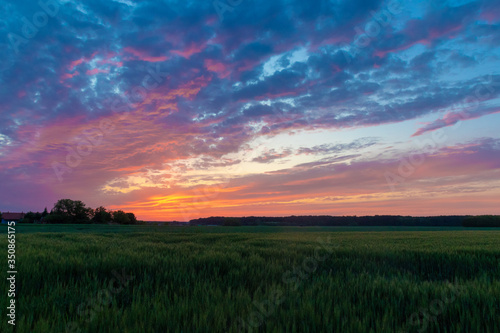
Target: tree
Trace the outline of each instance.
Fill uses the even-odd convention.
[[[91,221],[93,223],[103,224],[110,223],[112,220],[112,214],[106,210],[106,208],[102,206],[100,206],[94,210],[94,215]]]
[[[116,211],[114,211],[112,212],[113,220],[114,223],[123,224],[130,224],[131,222],[129,217],[124,211],[120,210]]]
[[[223,225],[226,226],[241,226],[241,222],[240,219],[236,218],[226,217],[224,220]]]
[[[136,218],[134,213],[128,212],[130,213],[126,213],[126,214],[129,218],[130,222],[130,224],[137,224],[137,218]]]
[[[62,215],[58,214],[51,213],[44,218],[44,222],[48,224],[56,224],[71,223],[67,218]]]
[[[35,213],[34,214],[34,221],[32,222],[36,223],[35,222],[37,223],[41,221],[42,217],[42,213],[38,212],[37,212]]]
[[[19,222],[26,223],[34,223],[36,220],[36,214],[30,211],[25,214],[23,219]]]
[[[42,214],[42,218],[46,217],[49,213],[48,214],[47,208],[46,206]]]
[[[93,210],[85,206],[85,204],[81,201],[76,201],[69,199],[61,199],[56,203],[51,211],[50,215],[54,215],[54,217],[48,221],[53,220],[55,221],[63,219],[67,223],[75,223],[79,224],[84,223],[88,223],[93,214]]]
[[[464,227],[500,227],[500,216],[488,215],[484,215],[480,216],[469,216],[464,219],[462,223]]]

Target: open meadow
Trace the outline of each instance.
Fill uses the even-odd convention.
[[[16,332],[500,332],[500,230],[450,228],[328,227],[190,227],[114,226],[16,226],[17,296]],[[1,226],[0,247],[7,248],[6,228]],[[2,319],[0,331],[5,332],[11,330],[6,321]],[[8,304],[4,296],[0,303],[3,314]],[[8,289],[6,278],[0,282],[2,291]],[[8,266],[3,255],[2,267]]]

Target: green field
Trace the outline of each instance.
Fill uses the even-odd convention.
[[[16,226],[17,296],[16,332],[330,332],[500,332],[500,231],[455,228],[325,227],[178,227],[65,225],[61,226]],[[0,285],[4,294],[0,301],[2,312],[1,332],[13,331],[6,316],[8,284],[3,278]],[[2,225],[0,237],[0,245],[7,254],[7,238]],[[2,255],[2,267],[7,271],[6,255]]]

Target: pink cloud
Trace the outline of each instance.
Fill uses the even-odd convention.
[[[172,50],[171,53],[181,56],[185,58],[190,58],[193,54],[200,53],[206,47],[206,43],[203,43],[199,45],[194,44],[196,43],[191,43],[188,47],[182,50]]]
[[[462,121],[480,118],[485,115],[499,113],[500,110],[495,109],[491,110],[484,110],[486,111],[471,114],[466,112],[450,112],[446,113],[443,117],[425,125],[425,126],[417,130],[412,136],[413,137],[419,136],[427,132],[433,131],[442,128],[452,126],[462,120]]]
[[[277,98],[288,96],[295,96],[300,92],[298,91],[284,91],[286,92],[272,93],[266,93],[260,96],[256,96],[255,99],[256,100],[274,99]]]
[[[480,15],[480,18],[483,20],[487,21],[491,24],[500,20],[500,6],[498,7],[492,8],[485,10],[482,11]]]
[[[75,73],[63,73],[65,74],[61,75],[61,79],[64,80],[73,78],[73,77],[78,75],[81,74],[77,71],[73,72]]]
[[[134,56],[134,58],[149,62],[160,62],[165,61],[169,59],[170,58],[166,56],[162,56],[154,57],[149,55],[145,52],[141,50],[136,49],[129,47],[125,47],[123,50],[128,53]]]
[[[448,36],[449,38],[453,38],[456,34],[457,33],[464,29],[464,25],[460,23],[455,23],[454,25],[452,24],[449,25],[441,28],[434,27],[429,30],[429,38],[432,40],[445,36]]]
[[[431,44],[431,41],[427,39],[422,39],[415,41],[404,44],[399,46],[392,49],[384,50],[377,50],[374,52],[374,56],[376,56],[380,58],[385,58],[388,53],[394,53],[398,52],[403,51],[415,45],[420,44],[428,46]]]
[[[87,70],[86,73],[86,75],[95,75],[99,73],[109,73],[109,70],[107,69],[103,69],[95,68],[91,70]]]
[[[218,22],[219,19],[217,15],[210,15],[212,16],[208,16],[205,22],[208,25],[213,25]]]
[[[86,75],[95,75],[99,73],[109,73],[111,66],[119,67],[123,67],[123,63],[124,62],[112,59],[116,57],[116,53],[109,52],[109,53],[102,55],[98,55],[98,52],[96,51],[89,57],[83,57],[79,59],[73,61],[67,66],[66,73],[61,74],[60,78],[60,82],[64,84],[65,86],[70,87],[69,85],[62,82],[73,77],[80,74],[79,70],[74,72],[75,68],[84,63],[88,63],[98,58],[96,62],[99,65],[105,65],[105,68],[95,68],[85,71]]]
[[[82,58],[75,60],[71,62],[70,63],[68,67],[68,70],[71,71],[77,66],[84,62],[85,58],[82,57]]]
[[[217,73],[217,74],[220,78],[224,78],[228,76],[230,73],[230,71],[226,65],[221,62],[218,62],[214,60],[210,59],[206,59],[205,62],[205,68],[210,71]]]
[[[96,56],[98,52],[96,51],[89,57],[82,57],[78,59],[71,62],[70,63],[67,69],[67,70],[72,71],[76,68],[74,67],[76,67],[85,62],[89,62],[90,61]]]
[[[106,57],[97,61],[97,64],[102,65],[106,64],[111,65],[117,67],[121,67],[123,66],[123,62],[118,60],[113,60],[113,58],[117,56],[116,55],[115,53],[111,53],[107,55],[106,56]]]
[[[438,39],[446,37],[446,38],[451,39],[455,37],[459,31],[464,30],[465,26],[464,24],[455,22],[442,27],[428,27],[424,26],[426,23],[420,20],[414,20],[409,22],[405,30],[404,34],[410,38],[399,46],[384,50],[376,50],[373,55],[384,59],[388,53],[393,53],[403,51],[415,45],[419,44],[429,46]]]

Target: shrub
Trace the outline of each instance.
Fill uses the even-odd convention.
[[[92,223],[104,224],[112,222],[112,216],[111,212],[108,212],[105,207],[100,206],[94,210],[94,215],[92,219],[91,220]]]
[[[131,224],[131,221],[129,216],[124,211],[120,210],[116,211],[114,211],[112,212],[113,220],[114,223],[123,224]]]

